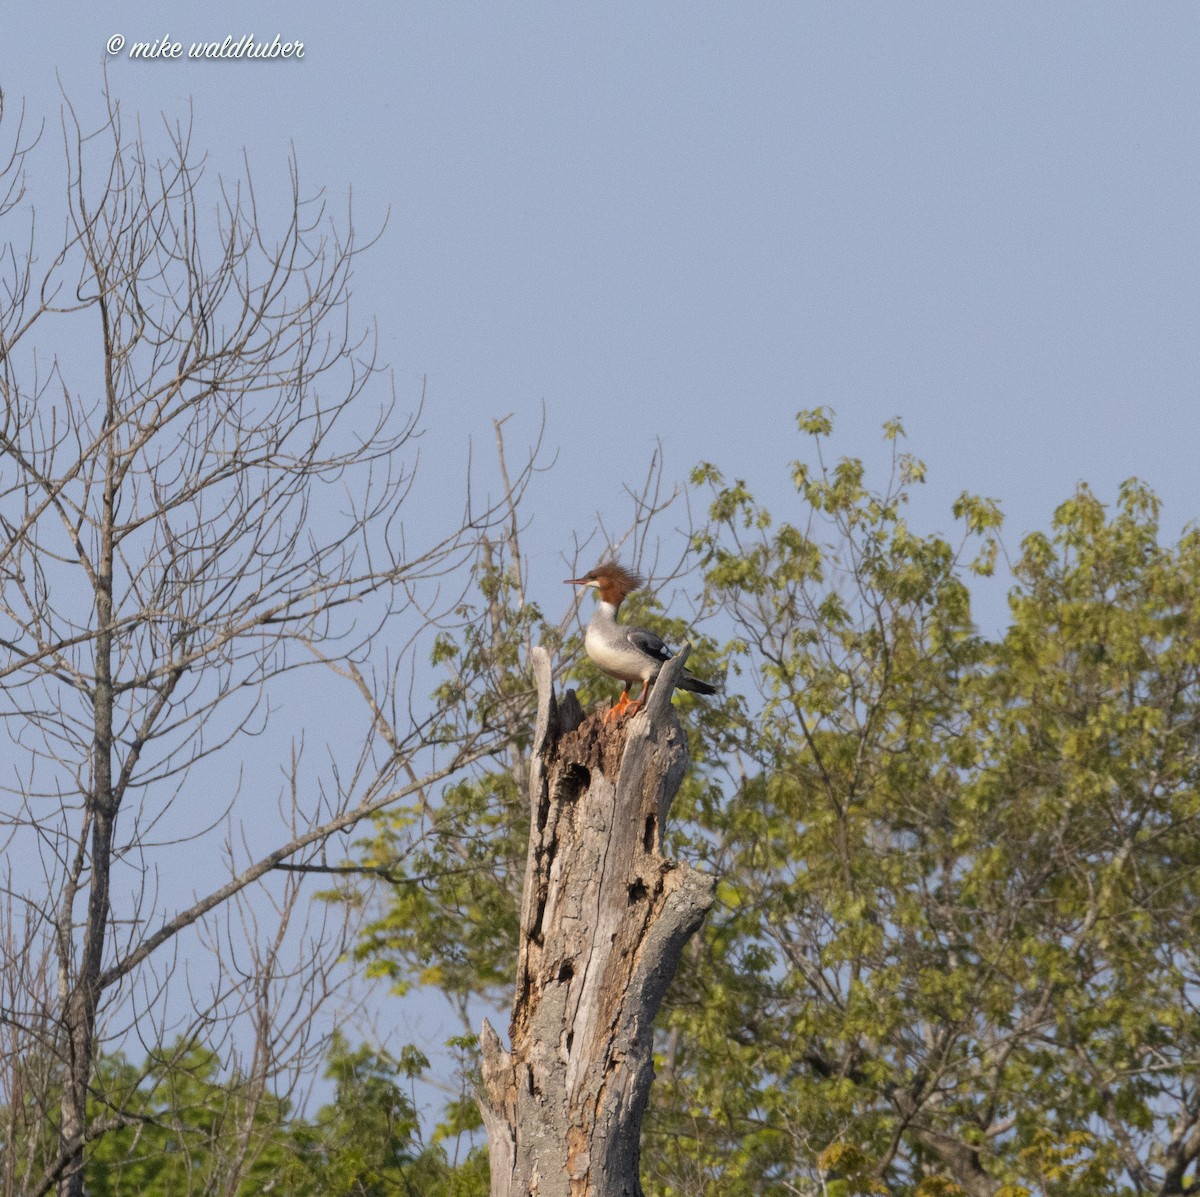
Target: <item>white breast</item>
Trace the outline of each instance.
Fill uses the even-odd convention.
[[[626,682],[644,681],[656,677],[661,664],[634,648],[628,641],[625,630],[617,622],[608,604],[601,604],[590,621],[585,634],[585,651],[600,669],[611,676]]]

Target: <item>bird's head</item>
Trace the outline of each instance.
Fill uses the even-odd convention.
[[[642,579],[616,562],[606,562],[599,565],[579,578],[566,580],[566,584],[597,587],[601,601],[618,606],[626,596],[643,585]]]

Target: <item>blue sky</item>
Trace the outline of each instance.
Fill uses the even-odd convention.
[[[492,417],[517,412],[509,434],[516,447],[532,437],[544,401],[559,463],[541,491],[530,543],[535,580],[557,580],[563,538],[587,531],[662,439],[672,477],[709,458],[786,506],[786,462],[801,451],[791,418],[797,409],[827,403],[839,413],[835,450],[882,458],[878,426],[898,414],[931,473],[923,512],[931,524],[948,524],[948,503],[964,487],[1001,499],[1015,534],[1040,525],[1081,478],[1107,496],[1131,473],[1147,478],[1166,500],[1166,522],[1175,529],[1200,509],[1193,482],[1199,370],[1200,10],[1185,4],[1089,3],[738,4],[214,4],[202,12],[135,3],[95,6],[60,23],[28,9],[9,16],[4,86],[39,115],[56,111],[58,79],[81,108],[96,103],[106,57],[112,91],[152,129],[161,110],[176,118],[192,103],[198,139],[218,169],[236,170],[243,147],[264,187],[281,175],[292,144],[306,182],[339,200],[352,189],[359,228],[388,227],[357,273],[356,313],[377,322],[403,400],[428,380],[425,445],[430,485],[451,502],[468,435],[487,446]],[[183,43],[245,33],[304,41],[304,59],[281,62],[136,61],[104,54],[114,32],[131,42],[170,35]]]
[[[950,502],[964,488],[1001,500],[1013,546],[1085,478],[1107,499],[1122,478],[1138,474],[1162,495],[1170,532],[1200,515],[1196,476],[1200,386],[1200,7],[1190,3],[629,3],[217,3],[198,9],[143,3],[23,6],[6,14],[2,80],[9,101],[49,127],[29,188],[33,203],[62,176],[55,143],[60,84],[83,115],[98,113],[105,62],[111,91],[154,139],[160,115],[195,118],[195,139],[217,170],[237,172],[244,150],[266,196],[276,195],[293,146],[306,184],[341,205],[351,193],[359,231],[387,227],[356,273],[355,310],[362,323],[375,322],[403,404],[427,392],[419,522],[457,515],[469,442],[490,453],[492,418],[515,413],[507,432],[514,455],[535,436],[545,404],[547,445],[559,458],[535,489],[526,541],[535,593],[552,616],[567,606],[560,553],[604,515],[617,525],[628,507],[620,488],[639,482],[659,440],[673,480],[704,458],[745,479],[783,516],[789,503],[787,462],[804,451],[792,418],[798,409],[828,404],[838,412],[833,449],[885,464],[880,425],[899,415],[930,476],[916,515],[923,527],[948,527]],[[107,39],[204,41],[245,34],[303,41],[304,57],[284,62],[134,61],[105,53]]]

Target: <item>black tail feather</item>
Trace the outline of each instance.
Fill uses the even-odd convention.
[[[696,677],[685,670],[681,677],[676,684],[677,688],[704,695],[712,695],[717,692],[714,686]]]

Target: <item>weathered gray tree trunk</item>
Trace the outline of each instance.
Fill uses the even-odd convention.
[[[661,830],[688,763],[686,740],[670,701],[687,649],[665,666],[643,712],[607,727],[598,713],[585,720],[572,692],[560,705],[553,694],[549,656],[539,648],[533,654],[539,701],[530,786],[531,829],[521,914],[519,956],[509,1052],[485,1020],[482,1037],[484,1090],[479,1098],[490,1141],[491,1197],[641,1197],[638,1138],[653,1076],[653,1021],[687,940],[698,929],[713,901],[714,879],[660,855]]]

